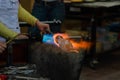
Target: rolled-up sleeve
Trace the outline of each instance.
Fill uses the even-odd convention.
[[[20,20],[26,22],[31,25],[34,26],[35,26],[35,24],[37,20],[38,19],[33,16],[20,5],[19,4],[18,16]]]
[[[0,36],[1,36],[7,39],[10,39],[17,35],[18,33],[15,32],[9,29],[3,24],[0,22]]]

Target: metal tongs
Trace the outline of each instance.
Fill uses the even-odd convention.
[[[29,74],[35,72],[36,68],[35,70],[36,66],[35,64],[31,64],[27,65],[18,67],[14,66],[5,67],[3,73],[6,74],[10,75],[15,74]]]

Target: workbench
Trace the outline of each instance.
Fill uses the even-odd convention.
[[[91,36],[91,40],[89,41],[91,41],[93,45],[91,46],[90,53],[90,60],[91,62],[89,63],[93,63],[94,59],[95,59],[96,51],[96,28],[97,26],[101,26],[103,24],[101,24],[103,20],[107,20],[120,17],[120,1],[109,1],[105,2],[100,2],[84,3],[76,3],[68,2],[70,3],[65,3],[66,7],[66,18],[69,19],[76,19],[81,21],[85,21],[89,22],[90,25],[89,26],[91,29],[91,33],[90,31]],[[93,65],[90,66],[93,67]]]

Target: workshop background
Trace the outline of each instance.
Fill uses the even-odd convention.
[[[103,18],[103,21],[101,18],[101,23],[98,22],[98,24],[94,26],[96,26],[96,50],[95,59],[99,60],[94,65],[94,67],[88,64],[86,60],[85,61],[83,64],[80,76],[80,80],[120,80],[120,43],[120,17],[118,14],[117,17],[113,18],[115,16],[113,15],[111,20],[110,18],[106,19]],[[90,20],[83,20],[79,19],[78,14],[87,14],[84,16],[90,16],[88,15],[92,14],[89,10],[89,9],[84,12],[80,12],[82,11],[82,9],[77,7],[77,8],[72,6],[72,8],[69,3],[71,2],[68,0],[66,0],[66,18],[62,26],[62,32],[64,32],[70,35],[71,36],[81,36],[79,35],[85,36],[91,33],[91,27],[92,23],[88,21]],[[15,49],[14,50],[14,56],[16,56],[14,59],[14,64],[19,64],[26,63],[26,56],[27,51],[25,51],[27,48],[27,43],[19,45],[14,45]],[[30,12],[31,12],[34,1],[35,0],[20,0],[21,5],[27,10]],[[74,3],[92,3],[98,1],[92,0],[70,0]],[[0,56],[0,64],[2,65],[6,64],[6,58],[7,56],[5,54]],[[119,15],[120,11],[120,4],[116,7],[112,9],[114,10],[110,10],[110,12],[115,11],[114,9],[118,10],[117,11],[112,13],[114,13],[118,12]],[[25,31],[26,33],[28,29],[27,26],[25,27],[21,27],[21,31],[24,33]],[[102,2],[106,2],[106,3],[110,1],[111,0],[101,0]],[[109,15],[108,13],[104,13],[103,16]],[[89,51],[87,51],[88,56],[89,55]],[[97,16],[101,16],[99,13]],[[91,35],[87,36],[90,37],[90,36]],[[120,1],[118,0],[119,2],[120,3]],[[15,47],[18,46],[20,47]],[[6,51],[5,53],[7,53]],[[85,58],[87,58],[86,56]],[[76,17],[77,16],[77,19]]]

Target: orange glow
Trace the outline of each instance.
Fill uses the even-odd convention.
[[[56,35],[55,33],[53,37],[54,39],[54,43],[58,46],[59,46],[57,42],[56,44],[55,38],[57,38],[55,37],[59,35],[63,37],[63,38],[68,40],[69,38],[69,40],[72,44],[74,49],[78,50],[81,49],[90,49],[91,43],[91,42],[84,41],[82,40],[76,41],[72,39],[71,40],[67,34],[56,33]]]
[[[70,41],[72,44],[75,50],[76,49],[89,49],[91,44],[90,42],[82,41],[82,40],[78,42],[73,41],[75,40],[70,40]]]

